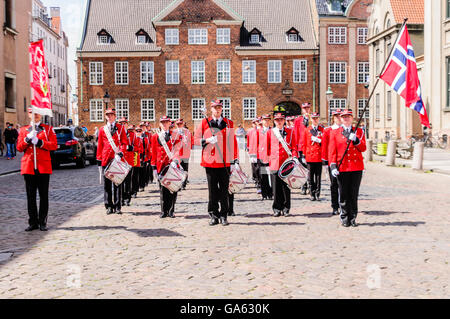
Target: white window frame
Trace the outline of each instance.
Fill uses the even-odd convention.
[[[293,60],[293,83],[307,83],[308,79],[307,72],[307,60]]]
[[[179,60],[167,60],[166,63],[166,84],[170,85],[174,85],[179,84],[180,80],[179,67]],[[176,65],[176,71],[174,67]],[[170,67],[171,65],[170,70],[169,69],[169,65]]]
[[[370,66],[369,62],[358,62],[357,68],[358,70],[358,84],[364,84],[369,83],[370,70]],[[361,78],[363,78],[363,81],[361,81]]]
[[[269,60],[267,63],[268,79],[268,83],[281,83],[282,81],[282,61],[280,60]],[[271,79],[271,76],[273,76],[273,79]]]
[[[230,84],[231,82],[231,61],[229,60],[218,60],[216,66],[217,64],[217,84]],[[218,75],[222,75],[222,79],[220,82],[220,76]],[[228,67],[226,71],[225,66],[229,66]]]
[[[116,115],[117,119],[120,119],[124,117],[128,120],[130,115],[129,99],[125,99],[119,98],[117,99],[115,99],[115,103]]]
[[[287,42],[290,43],[294,43],[299,42],[299,34],[295,33],[291,33],[287,34]],[[295,36],[295,39],[292,39],[291,41],[291,36]]]
[[[165,31],[165,44],[168,45],[179,45],[179,29],[175,28],[166,28]]]
[[[357,100],[358,110],[358,118],[361,118],[362,111],[363,111],[365,106],[367,102],[367,98],[365,99],[359,99]],[[365,119],[369,119],[369,109],[371,108],[367,108],[367,109],[363,118]]]
[[[90,122],[103,122],[104,120],[103,104],[103,100],[101,99],[91,99],[89,104],[90,114]],[[93,109],[93,106],[95,106],[95,109]],[[95,105],[92,104],[95,103]]]
[[[329,76],[329,83],[332,84],[346,84],[347,82],[347,62],[338,61],[336,62],[329,62],[329,66],[328,70]],[[342,75],[344,78],[344,80],[342,80]],[[332,80],[333,77],[333,82]]]
[[[328,43],[331,44],[342,45],[347,44],[347,27],[328,27]]]
[[[217,28],[216,35],[216,43],[219,44],[230,44],[231,40],[230,32],[230,28]]]
[[[141,61],[140,64],[140,81],[141,85],[150,85],[154,84],[154,62],[152,61]]]
[[[256,82],[256,61],[254,60],[243,60],[242,63],[242,83],[247,84],[255,84]],[[248,67],[249,69],[246,68]]]
[[[337,109],[342,109],[340,110],[346,109],[347,105],[347,100],[342,98],[334,98],[336,99],[331,99],[329,103],[329,118],[333,117],[332,116],[332,112]]]
[[[147,98],[145,99],[141,99],[141,121],[155,121],[155,106],[154,99]],[[144,112],[147,112],[147,117],[144,116]]]
[[[368,28],[366,27],[361,27],[357,28],[357,36],[358,38],[357,43],[362,45],[367,44],[368,30]]]
[[[147,42],[147,37],[144,35],[138,35],[136,40],[137,44],[146,44]],[[142,39],[143,41],[143,42],[141,41]]]
[[[98,44],[101,45],[106,45],[110,43],[109,36],[105,35],[99,35],[98,38]],[[50,40],[51,42],[51,39]],[[106,41],[103,41],[104,40]]]
[[[173,120],[176,120],[180,118],[181,111],[180,100],[181,99],[176,98],[172,98],[170,99],[166,99],[166,115]],[[174,116],[174,112],[178,112],[178,117],[176,117]],[[175,105],[175,101],[177,104],[179,105]],[[178,106],[177,107],[177,108],[174,107]]]
[[[226,118],[231,119],[231,98],[218,98],[221,102],[223,106],[222,112],[222,116]]]
[[[115,84],[118,85],[128,85],[129,83],[129,73],[128,75],[129,67],[129,63],[126,61],[116,61],[115,64]],[[126,65],[126,71],[123,71],[123,66]],[[121,82],[125,79],[123,78],[126,77],[126,82]],[[118,66],[120,65],[120,70],[118,70]],[[120,79],[119,83],[118,80],[118,79]]]
[[[191,45],[207,45],[208,43],[208,29],[204,28],[198,28],[194,29],[188,29],[188,44]]]
[[[202,120],[204,116],[203,115],[202,109],[205,107],[205,99],[203,98],[194,98],[191,100],[192,112],[192,119],[193,121],[197,121]]]
[[[103,85],[103,62],[90,62],[89,65],[89,84],[92,85]],[[100,77],[101,81],[98,81]],[[51,70],[51,66],[50,64],[50,68]],[[95,79],[95,81],[92,80]]]
[[[254,33],[250,34],[250,36],[249,43],[252,44],[259,44],[261,41],[261,35],[257,33]]]
[[[248,98],[243,98],[242,108],[243,112],[243,120],[252,120],[256,118],[257,112],[257,107],[256,98],[252,98],[246,97]],[[253,102],[254,105],[249,105],[250,102]],[[248,103],[246,106],[246,102]]]
[[[194,84],[205,84],[205,80],[206,75],[205,70],[205,61],[203,60],[198,60],[194,61],[191,61],[191,83]],[[201,77],[204,80],[200,81]]]

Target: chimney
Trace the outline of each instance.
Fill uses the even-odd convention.
[[[54,32],[58,34],[61,34],[61,24],[60,11],[60,7],[50,7],[51,21],[51,27]]]

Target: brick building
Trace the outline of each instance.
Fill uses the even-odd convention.
[[[143,120],[152,122],[156,128],[159,116],[166,114],[172,118],[184,118],[191,128],[202,120],[201,107],[217,97],[223,99],[225,114],[237,124],[241,123],[248,127],[252,119],[261,114],[271,112],[277,104],[284,106],[288,113],[299,114],[302,102],[317,103],[318,87],[318,48],[313,24],[313,0],[284,0],[283,5],[273,0],[240,1],[236,0],[128,0],[89,0],[87,6],[85,24],[81,45],[78,51],[78,88],[80,125],[86,125],[90,131],[104,123],[105,98],[106,92],[110,97],[109,106],[115,105],[119,117],[128,117],[133,124]]]
[[[370,8],[373,0],[316,0],[317,10],[319,17],[320,67],[320,110],[322,121],[329,121],[332,110],[336,108],[352,108],[355,114],[361,115],[369,93],[366,87],[369,81],[369,51],[366,43],[368,31],[367,20],[370,14]],[[330,87],[334,95],[328,103],[326,93]],[[368,118],[368,112],[364,115]]]

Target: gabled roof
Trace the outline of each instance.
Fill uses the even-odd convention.
[[[399,24],[403,22],[404,18],[408,18],[408,24],[424,24],[424,0],[390,0],[393,13],[395,21]]]
[[[341,11],[330,11],[328,3],[330,2],[327,0],[316,0],[316,4],[318,13],[321,16],[344,16],[345,14],[345,10],[353,0],[343,0],[343,10]]]

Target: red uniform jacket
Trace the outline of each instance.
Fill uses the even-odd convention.
[[[329,144],[330,137],[332,130],[334,130],[339,128],[341,127],[336,124],[325,128],[324,131],[322,139],[322,160],[329,161],[329,149],[330,151]]]
[[[40,124],[38,130],[37,138],[42,141],[42,145],[39,147],[36,146],[36,150],[37,168],[40,174],[52,174],[52,169],[50,151],[53,151],[57,149],[57,140],[56,135],[52,127],[45,124]],[[32,129],[30,125],[21,128],[17,142],[17,150],[20,152],[24,152],[21,162],[21,174],[34,175],[34,148],[32,144],[28,144],[25,139]]]
[[[269,163],[269,155],[267,143],[268,139],[268,136],[270,132],[271,128],[267,128],[267,130],[264,134],[264,128],[260,128],[257,132],[258,148],[257,157],[262,163],[267,164]]]
[[[178,157],[181,159],[189,160],[189,159],[191,155],[191,149],[193,148],[194,142],[191,132],[187,129],[183,128],[183,133],[181,134],[178,129],[174,129],[174,131],[175,139],[179,141],[178,146],[177,144],[176,150],[178,154]]]
[[[294,120],[294,133],[297,143],[297,150],[300,151],[302,150],[302,146],[304,139],[303,135],[308,126],[309,125],[305,123],[309,123],[309,118],[307,122],[304,116],[301,116]]]
[[[171,161],[168,156],[164,148],[160,142],[157,134],[153,134],[151,144],[152,153],[151,160],[151,165],[157,169],[159,175],[163,169],[168,165],[169,165]],[[169,141],[166,141],[168,147],[174,155],[174,159],[180,160],[180,159],[174,150],[179,142],[179,139],[175,140],[175,136],[173,132],[170,135]]]
[[[149,132],[146,132],[144,138],[140,140],[143,142],[143,152],[142,150],[143,157],[142,155],[143,162],[151,162],[152,156],[152,139],[153,135]]]
[[[222,118],[219,128],[213,128],[213,130],[217,131],[216,135],[218,139],[218,143],[215,145],[210,144],[202,145],[202,141],[212,137],[212,132],[208,125],[207,120],[203,119],[201,124],[197,129],[195,133],[195,144],[203,146],[201,166],[203,167],[216,168],[220,168],[224,167],[224,158],[226,167],[229,167],[231,163],[238,159],[239,154],[238,151],[238,146],[233,127],[233,122],[226,118]],[[211,123],[212,119],[210,116],[209,120]]]
[[[127,135],[128,145],[134,146],[133,147],[133,151],[127,151],[125,146],[123,151],[125,160],[127,161],[127,163],[133,167],[140,167],[140,155],[143,151],[143,146],[142,141],[136,134],[132,132],[128,132]]]
[[[366,141],[364,133],[362,129],[358,128],[356,135],[359,139],[360,144],[355,145],[351,141],[348,152],[343,160],[339,170],[341,172],[361,171],[364,170],[364,162],[362,152],[366,151]],[[329,145],[330,149],[329,156],[329,163],[338,165],[344,154],[347,146],[347,138],[343,134],[344,128],[343,127],[331,131]]]
[[[312,125],[305,130],[303,135],[304,139],[302,146],[302,151],[305,156],[306,161],[309,163],[316,163],[322,161],[322,147],[321,143],[314,142],[310,139],[313,135],[312,130],[313,130]],[[319,125],[318,130],[316,137],[323,140],[323,136],[324,128]]]
[[[255,128],[253,128],[249,130],[247,134],[247,147],[249,155],[257,155],[258,151],[258,130]]]
[[[104,126],[99,129],[97,151],[97,160],[101,161],[103,167],[106,167],[109,163],[115,157],[115,153],[110,144],[108,140],[104,131]],[[119,150],[123,150],[126,146],[128,142],[127,137],[125,130],[122,125],[116,123],[113,133],[111,134],[114,142]]]
[[[269,167],[271,171],[278,171],[283,163],[290,157],[282,145],[277,138],[274,133],[275,128],[272,128],[267,135],[267,152],[269,159]],[[297,157],[297,142],[293,130],[285,127],[280,133],[286,142],[293,156]]]

